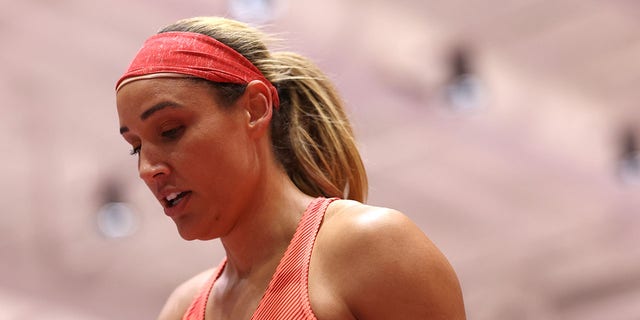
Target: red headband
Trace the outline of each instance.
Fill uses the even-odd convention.
[[[174,73],[193,76],[215,82],[246,84],[254,80],[259,80],[268,85],[272,95],[273,103],[276,108],[280,105],[277,90],[251,62],[238,52],[213,38],[202,34],[190,32],[166,32],[157,34],[147,39],[126,72],[116,83],[116,90],[133,78],[156,74]]]

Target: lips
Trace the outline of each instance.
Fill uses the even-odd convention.
[[[165,214],[171,217],[176,217],[182,215],[185,211],[186,206],[192,193],[191,191],[180,191],[173,189],[175,190],[168,190],[162,193],[162,195],[159,199],[164,209]]]
[[[170,194],[164,198],[165,205],[168,209],[175,206],[182,201],[183,198],[191,192],[187,191],[185,192],[174,192]]]

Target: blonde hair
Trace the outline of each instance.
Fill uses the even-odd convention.
[[[362,201],[366,201],[368,185],[366,172],[357,148],[352,129],[343,107],[343,103],[330,81],[322,71],[306,58],[298,54],[290,52],[269,52],[266,46],[267,34],[237,21],[219,17],[197,17],[178,21],[162,29],[159,33],[172,31],[193,32],[207,35],[234,49],[251,61],[278,90],[281,103],[279,109],[274,113],[271,124],[271,134],[274,153],[290,178],[302,192],[312,196],[338,197]]]

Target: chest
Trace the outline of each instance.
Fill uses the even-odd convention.
[[[238,320],[251,319],[264,295],[268,284],[263,281],[251,283],[247,281],[237,284],[233,287],[228,285],[223,279],[219,279],[213,287],[207,302],[205,316],[205,320]]]
[[[355,319],[337,293],[330,281],[332,270],[318,261],[317,257],[311,260],[311,266],[308,277],[304,276],[304,270],[294,269],[279,272],[271,279],[264,278],[247,280],[234,283],[223,277],[219,278],[214,284],[206,304],[205,320],[274,320],[278,319],[295,320],[312,320]]]

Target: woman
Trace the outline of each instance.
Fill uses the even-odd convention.
[[[367,179],[342,103],[326,77],[306,59],[294,53],[270,53],[264,45],[264,34],[243,24],[223,18],[195,18],[178,21],[147,40],[127,71],[117,83],[117,105],[122,135],[137,156],[140,176],[158,199],[184,239],[220,239],[227,255],[217,268],[205,271],[180,285],[169,298],[159,317],[163,319],[465,319],[461,292],[455,273],[443,255],[411,221],[398,211],[361,204],[366,198]]]

